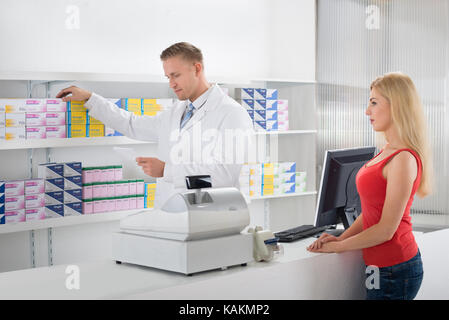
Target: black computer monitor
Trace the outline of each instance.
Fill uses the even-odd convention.
[[[361,212],[361,205],[355,182],[356,175],[361,167],[374,156],[375,147],[362,147],[358,148],[335,150],[328,150],[325,155],[319,192],[315,220],[315,226],[318,227],[330,225],[336,225],[342,222],[346,230],[352,224]]]

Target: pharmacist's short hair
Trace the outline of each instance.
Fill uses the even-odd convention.
[[[199,62],[203,65],[203,56],[201,50],[189,43],[185,42],[180,42],[174,44],[167,48],[161,53],[160,57],[162,61],[175,56],[181,56],[185,59],[189,61],[195,62]]]

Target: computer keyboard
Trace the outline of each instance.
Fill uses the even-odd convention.
[[[289,229],[279,232],[275,233],[274,236],[279,238],[278,242],[290,242],[312,236],[325,230],[330,228],[332,226],[326,226],[316,227],[312,225],[302,225],[297,227]]]

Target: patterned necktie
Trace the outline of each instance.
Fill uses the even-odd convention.
[[[195,108],[191,102],[188,107],[188,109],[183,118],[180,125],[181,129],[183,128],[188,121],[192,116],[195,109]]]

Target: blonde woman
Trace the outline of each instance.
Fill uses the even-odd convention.
[[[402,73],[390,73],[376,79],[371,85],[369,103],[366,113],[375,131],[384,133],[386,143],[381,152],[360,169],[355,179],[362,206],[362,213],[351,226],[339,237],[324,234],[307,249],[313,252],[341,252],[351,250],[363,249],[363,255],[366,265],[379,268],[379,285],[371,289],[367,288],[367,299],[414,299],[420,288],[423,276],[423,266],[418,246],[412,233],[410,210],[415,194],[424,197],[430,193],[432,177],[431,159],[426,126],[423,110],[418,93],[411,79]]]

